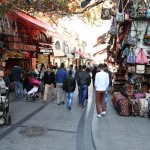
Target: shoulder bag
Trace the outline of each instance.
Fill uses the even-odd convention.
[[[131,19],[135,19],[139,18],[138,5],[138,0],[136,0],[136,1],[135,5],[132,1],[132,6],[130,8],[130,17]]]
[[[147,5],[144,0],[139,0],[141,1],[138,0],[138,6],[139,18],[146,18],[147,16]]]
[[[133,22],[134,28],[136,33],[135,36],[131,36],[131,29],[130,31],[127,38],[127,44],[131,45],[132,46],[136,46],[136,45],[138,41],[137,33],[137,29],[136,29],[134,21]]]
[[[136,57],[134,51],[133,53],[133,49],[131,49],[129,55],[127,57],[127,63],[131,64],[135,64],[136,62]]]
[[[141,47],[137,55],[136,62],[138,64],[148,64],[148,60],[147,57],[142,48]]]
[[[101,19],[104,20],[110,20],[111,18],[111,8],[104,8],[103,4],[104,6],[104,1],[102,5],[101,15]]]
[[[150,45],[150,36],[146,33],[148,33],[149,22],[150,22],[149,20],[144,34],[143,40],[143,44],[148,45]]]
[[[110,35],[116,37],[117,35],[117,31],[118,33],[117,29],[117,25],[116,18],[114,16],[110,29]]]
[[[139,74],[144,74],[145,72],[145,65],[136,65],[136,73]]]
[[[118,9],[116,13],[116,21],[120,22],[124,22],[124,18],[125,20],[124,15],[123,4],[122,0],[119,0],[118,5]],[[121,3],[121,11],[119,11],[120,5]]]
[[[147,16],[147,18],[150,18],[150,11],[149,0],[148,1],[148,8],[146,12]]]

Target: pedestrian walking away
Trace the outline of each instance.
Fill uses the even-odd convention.
[[[71,109],[73,99],[73,95],[76,87],[76,83],[74,78],[72,76],[72,72],[73,74],[72,70],[69,70],[68,72],[68,76],[65,80],[63,84],[63,88],[67,93],[67,106],[70,111]]]
[[[106,113],[106,111],[104,101],[105,92],[108,87],[109,83],[109,77],[108,73],[104,72],[103,66],[104,68],[103,64],[99,64],[99,66],[100,72],[96,73],[95,80],[96,96],[96,100],[95,98],[96,105],[97,117],[101,117],[101,115],[105,115]],[[100,110],[100,104],[102,108],[102,113]]]
[[[64,67],[64,63],[61,63],[61,65],[56,74],[56,83],[57,97],[57,103],[58,105],[63,104],[65,103],[66,97],[66,91],[63,90],[63,86],[64,80],[65,80],[67,76],[67,72],[65,68]]]
[[[87,95],[88,90],[88,86],[89,86],[91,82],[91,78],[90,74],[86,71],[86,65],[83,65],[83,70],[82,71],[78,73],[77,80],[77,82],[79,90],[79,106],[81,106],[81,108],[85,107],[84,103]]]

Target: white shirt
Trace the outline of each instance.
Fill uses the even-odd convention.
[[[106,91],[106,90],[109,85],[109,74],[103,71],[96,73],[95,79],[95,83],[96,91]]]
[[[0,82],[0,86],[1,90],[0,88],[1,92],[0,90],[1,93],[5,93],[6,92],[6,88],[5,83],[3,79],[1,79]]]

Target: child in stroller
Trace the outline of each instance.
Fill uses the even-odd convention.
[[[31,76],[30,78],[29,76],[29,80],[31,88],[30,91],[28,91],[27,95],[26,100],[31,99],[35,101],[36,101],[37,97],[39,99],[40,98],[39,95],[40,85],[40,81],[36,79],[33,79],[35,78]]]

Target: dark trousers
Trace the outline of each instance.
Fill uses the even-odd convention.
[[[105,91],[96,91],[96,99],[95,100],[96,104],[96,108],[97,114],[100,114],[101,110],[100,112],[100,104],[102,108],[102,112],[105,111],[105,106],[104,101]]]

